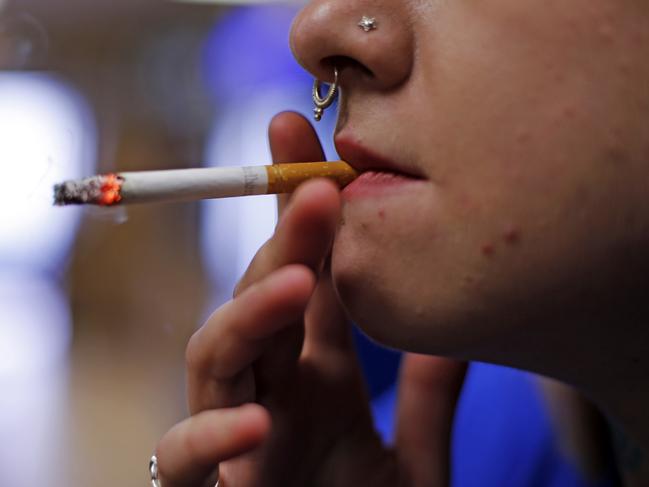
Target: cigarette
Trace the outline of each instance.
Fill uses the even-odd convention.
[[[77,204],[91,204],[103,206],[111,206],[138,203],[183,201],[256,195],[291,193],[304,181],[315,178],[327,178],[333,180],[342,188],[355,179],[359,174],[344,161],[327,162],[277,164],[269,166],[254,166],[131,172],[95,176],[81,180],[64,182],[54,186],[54,204],[58,206]]]

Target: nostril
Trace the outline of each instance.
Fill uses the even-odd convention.
[[[368,67],[352,58],[347,56],[330,56],[321,60],[321,66],[327,71],[333,72],[333,68],[334,66],[338,68],[339,72],[343,72],[345,69],[356,71],[370,78],[374,78],[375,76],[373,72]]]

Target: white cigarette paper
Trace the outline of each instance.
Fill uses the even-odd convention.
[[[142,203],[160,201],[173,201],[218,198],[267,194],[268,186],[268,175],[266,169],[262,166],[255,167],[236,167],[137,172],[127,172],[119,174],[123,179],[121,190],[122,199],[131,203]]]

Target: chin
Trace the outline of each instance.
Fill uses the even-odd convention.
[[[379,258],[369,245],[365,247],[339,237],[334,246],[332,258],[332,275],[337,292],[350,319],[356,324],[373,340],[387,347],[410,352],[449,356],[461,356],[465,350],[474,347],[477,335],[468,331],[474,328],[479,319],[474,312],[476,308],[467,305],[462,289],[454,287],[452,282],[426,275],[421,268],[417,269],[416,262],[404,258],[390,264],[389,259]]]

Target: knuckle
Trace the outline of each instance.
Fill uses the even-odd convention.
[[[235,298],[240,295],[247,286],[246,285],[245,283],[247,272],[237,283],[234,288],[232,296],[232,298]]]
[[[233,294],[233,298],[237,297],[253,284],[265,276],[271,271],[279,266],[275,241],[275,236],[273,236],[259,249],[252,259],[244,274],[234,288]]]
[[[260,268],[260,264],[261,256],[260,257],[261,249],[253,258],[251,262],[241,278],[237,283],[234,289],[233,294],[233,299],[239,296],[248,288],[255,282],[255,277],[258,273],[258,269]]]
[[[200,347],[201,341],[199,335],[199,331],[196,331],[190,338],[186,347],[185,352],[185,361],[188,371],[194,372],[203,368],[204,363],[204,359],[200,351]]]
[[[183,449],[187,453],[189,457],[200,461],[202,456],[201,454],[202,452],[202,439],[200,434],[193,428],[188,428],[184,433],[181,441]]]
[[[167,459],[174,456],[173,438],[175,431],[179,428],[176,424],[172,429],[167,432],[158,442],[155,448],[154,453],[158,461],[158,473],[159,477],[166,477],[165,473],[168,465]]]

